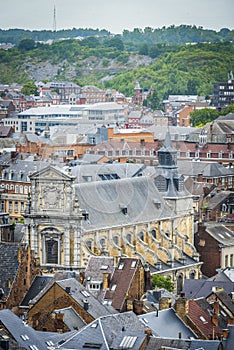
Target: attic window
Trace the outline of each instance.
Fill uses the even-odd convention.
[[[107,270],[108,269],[108,265],[103,265],[99,268],[102,270]]]
[[[136,266],[136,261],[132,261],[131,266],[131,268],[135,268]]]
[[[82,215],[84,218],[84,220],[88,220],[89,218],[89,214],[86,210],[82,210]]]
[[[97,328],[98,324],[99,323],[94,323],[89,327],[93,328]]]
[[[124,266],[124,263],[121,263],[118,268],[118,269],[122,270]]]
[[[204,323],[202,324],[207,324],[209,322],[202,316],[200,316],[200,320]]]
[[[47,341],[46,344],[50,346],[53,346],[55,344],[51,341]]]
[[[26,341],[26,340],[30,340],[29,339],[28,335],[24,334],[26,335],[20,335],[22,339]]]
[[[112,291],[115,291],[117,286],[115,283],[111,288]]]
[[[137,339],[137,337],[136,336],[132,337],[134,336],[124,336],[124,337],[120,344],[120,348],[123,349],[128,349],[133,347]]]
[[[81,294],[85,296],[85,297],[89,297],[90,295],[87,291],[83,290],[82,292],[81,290]]]
[[[120,208],[123,214],[126,215],[127,213],[127,206],[121,205],[120,204]]]
[[[159,200],[155,199],[154,201],[153,199],[153,202],[156,208],[159,209],[161,206],[161,202]]]
[[[89,342],[85,342],[83,346],[83,348],[96,349],[100,349],[102,347],[102,343],[95,343]]]

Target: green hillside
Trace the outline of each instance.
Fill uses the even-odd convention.
[[[30,36],[28,31],[20,31],[20,38],[24,37],[16,46],[8,50],[0,50],[0,83],[10,84],[15,83],[24,83],[30,81],[47,81],[51,80],[62,81],[72,81],[82,85],[92,84],[102,87],[118,90],[128,96],[132,96],[136,79],[144,89],[154,88],[154,99],[159,101],[171,94],[197,94],[206,96],[213,93],[213,85],[215,81],[226,81],[230,70],[234,71],[234,50],[232,42],[221,40],[220,35],[230,39],[234,31],[223,30],[218,33],[211,31],[207,32],[195,27],[180,26],[153,31],[149,28],[143,32],[138,30],[132,32],[124,31],[123,35],[110,36],[108,32],[99,32],[99,35],[91,36],[87,35],[83,40],[71,39],[53,41],[51,45],[35,41]],[[199,33],[198,40],[214,33],[220,36],[215,38],[214,43],[181,44],[181,37],[195,39],[194,35]],[[158,42],[160,37],[162,42],[164,32],[164,43]],[[27,33],[28,37],[22,35]]]

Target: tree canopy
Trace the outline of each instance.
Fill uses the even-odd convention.
[[[158,274],[154,274],[153,276],[152,274],[152,286],[154,290],[156,287],[160,288],[164,288],[168,290],[169,292],[173,292],[174,288],[174,285],[169,276],[165,277]]]

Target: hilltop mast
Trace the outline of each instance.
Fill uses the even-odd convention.
[[[56,32],[56,7],[54,3],[54,7],[53,22],[53,31]]]

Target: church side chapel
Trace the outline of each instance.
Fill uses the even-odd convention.
[[[158,152],[159,164],[156,169],[156,176],[153,178],[146,176],[81,183],[75,183],[75,178],[68,173],[52,165],[30,175],[32,189],[25,217],[25,242],[29,244],[39,259],[42,269],[46,270],[71,269],[80,271],[84,270],[91,256],[112,256],[116,258],[125,257],[140,258],[143,264],[149,266],[151,273],[158,273],[170,276],[175,285],[178,293],[182,288],[184,278],[199,278],[201,265],[194,244],[194,217],[192,195],[184,188],[184,178],[178,174],[177,167],[176,150],[172,147],[169,132],[163,146]]]

